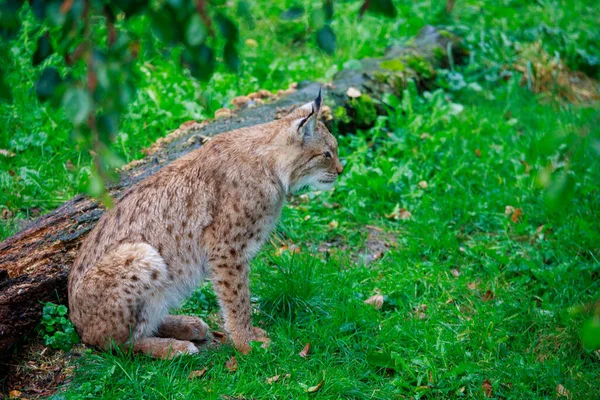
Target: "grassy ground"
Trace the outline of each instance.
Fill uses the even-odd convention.
[[[600,356],[581,344],[581,327],[588,316],[569,313],[572,306],[593,303],[600,292],[600,215],[599,107],[560,104],[520,86],[521,74],[500,72],[519,59],[519,50],[538,40],[549,54],[557,54],[573,68],[583,68],[582,51],[592,54],[600,33],[600,15],[593,2],[458,2],[454,17],[446,19],[438,2],[401,3],[398,21],[370,18],[357,22],[355,3],[335,6],[339,49],[334,59],[320,54],[309,39],[291,48],[292,29],[280,26],[277,18],[284,2],[256,8],[258,27],[244,35],[258,40],[258,48],[246,48],[246,68],[240,78],[222,72],[204,86],[179,75],[173,63],[158,59],[147,60],[139,98],[123,128],[120,145],[124,159],[140,156],[140,149],[183,120],[204,117],[236,95],[259,88],[285,88],[290,81],[328,78],[348,60],[381,53],[385,47],[415,33],[423,24],[446,22],[462,33],[474,52],[469,66],[440,73],[441,90],[418,97],[409,87],[402,99],[386,98],[390,110],[369,131],[339,132],[340,151],[347,168],[334,192],[303,194],[286,207],[276,234],[253,263],[252,284],[256,314],[253,321],[271,334],[272,344],[268,350],[257,348],[248,356],[237,355],[237,370],[231,373],[225,365],[235,351],[227,346],[171,361],[92,352],[79,360],[73,382],[56,398],[381,398],[553,398],[561,394],[583,399],[600,397]],[[35,206],[45,211],[83,186],[90,157],[75,148],[65,151],[69,128],[57,112],[33,107],[25,90],[16,106],[0,115],[14,134],[1,143],[0,148],[19,140],[28,145],[1,167],[19,173],[0,175],[9,210],[22,217]],[[215,325],[218,309],[209,286],[199,289],[181,311],[202,316]],[[379,310],[363,302],[374,295],[384,296]],[[15,179],[27,167],[34,183]],[[41,146],[26,137],[49,133]],[[298,355],[308,342],[312,348],[307,358]],[[202,377],[189,379],[190,372],[207,369]],[[205,90],[210,102],[195,102]],[[9,234],[15,226],[7,223],[3,234]],[[63,166],[70,158],[75,171]],[[267,380],[280,374],[278,382]]]

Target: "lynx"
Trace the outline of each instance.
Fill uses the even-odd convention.
[[[203,279],[209,278],[217,295],[227,335],[240,352],[250,352],[249,341],[269,343],[268,335],[261,329],[252,326],[249,284],[249,263],[274,228],[287,195],[307,186],[322,190],[331,189],[343,167],[338,157],[336,140],[319,120],[322,98],[320,93],[315,100],[296,109],[284,118],[269,123],[230,131],[217,136],[201,148],[182,157],[126,191],[112,209],[105,213],[83,243],[69,276],[69,302],[71,318],[84,343],[106,349],[114,343],[155,357],[166,358],[199,351],[193,342],[205,339],[209,328],[203,320],[194,316],[169,315],[170,310],[180,305]]]

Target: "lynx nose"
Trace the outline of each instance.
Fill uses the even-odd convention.
[[[344,168],[340,161],[337,161],[336,164],[336,171],[339,176],[343,171]]]

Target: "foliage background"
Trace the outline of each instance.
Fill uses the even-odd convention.
[[[355,132],[336,131],[347,169],[334,193],[306,193],[286,208],[276,235],[253,264],[254,321],[269,331],[274,343],[269,350],[256,349],[250,357],[239,358],[237,372],[228,371],[225,364],[235,352],[227,347],[170,362],[91,351],[79,361],[73,383],[57,396],[69,398],[268,396],[378,398],[453,398],[460,397],[547,398],[554,397],[593,398],[600,395],[598,359],[600,244],[600,143],[598,102],[574,104],[559,99],[557,85],[533,94],[518,67],[541,59],[549,69],[560,63],[599,79],[600,12],[595,1],[458,1],[449,16],[440,1],[394,2],[397,14],[393,18],[368,13],[359,19],[361,2],[334,1],[331,25],[337,48],[330,55],[317,45],[314,17],[324,3],[281,1],[248,3],[252,22],[235,15],[237,3],[213,6],[239,26],[239,72],[232,73],[218,54],[214,74],[205,82],[195,79],[179,61],[180,49],[164,52],[154,35],[148,35],[148,18],[142,14],[126,22],[126,28],[142,37],[137,61],[131,65],[136,90],[110,146],[109,166],[142,157],[144,147],[188,119],[206,120],[237,96],[261,89],[278,90],[305,79],[327,82],[361,58],[381,56],[389,45],[402,43],[426,24],[447,26],[464,38],[472,53],[468,65],[437,73],[440,89],[420,96],[409,86],[401,99],[387,98],[388,114],[378,118],[372,128]],[[46,66],[67,73],[63,59],[53,54],[36,67],[31,64],[41,30],[27,5],[21,12],[22,27],[15,40],[1,44],[11,55],[0,60],[14,102],[0,102],[0,146],[8,155],[0,155],[0,235],[4,238],[41,213],[49,211],[78,192],[88,191],[95,166],[88,142],[77,133],[64,109],[36,100],[35,83]],[[215,326],[216,302],[209,287],[203,288],[179,311],[201,315]],[[383,306],[377,310],[363,302],[374,295],[383,295]],[[297,355],[309,341],[313,347],[307,359]],[[207,368],[204,377],[189,380],[189,373]],[[278,375],[281,381],[269,385],[268,378]],[[314,394],[306,391],[324,382]]]

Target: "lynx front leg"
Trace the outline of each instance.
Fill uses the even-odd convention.
[[[212,263],[213,274],[212,275],[213,285],[220,303],[226,330],[230,336],[235,346],[240,352],[247,354],[250,350],[249,341],[258,341],[263,342],[263,346],[268,345],[269,341],[268,337],[262,329],[252,327],[251,320],[251,311],[249,285],[249,269],[247,263],[235,257],[222,258],[218,255],[217,261]],[[231,249],[228,253],[231,255],[235,254],[235,250]]]

